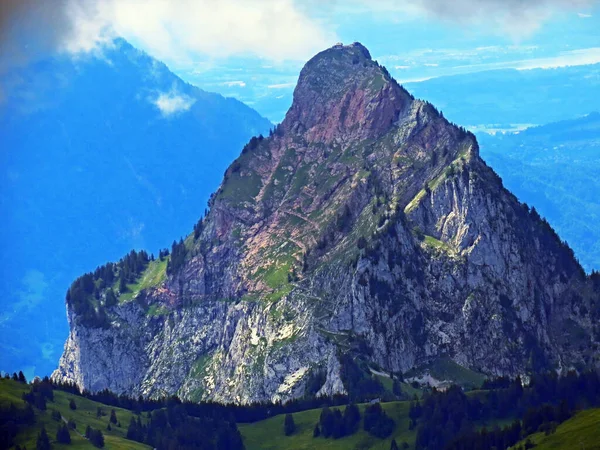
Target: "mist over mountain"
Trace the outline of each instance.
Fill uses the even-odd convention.
[[[121,256],[132,248],[156,252],[186,232],[204,211],[209,195],[218,185],[224,170],[251,136],[269,132],[270,122],[239,101],[204,91],[185,83],[160,62],[119,38],[99,54],[77,57],[54,57],[2,75],[5,96],[0,104],[0,133],[3,146],[1,188],[2,275],[0,281],[3,297],[0,315],[1,364],[4,369],[21,368],[28,374],[48,374],[54,369],[68,331],[64,313],[65,292],[75,275]]]

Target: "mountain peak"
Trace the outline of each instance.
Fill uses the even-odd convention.
[[[341,42],[336,44],[329,49],[324,51],[323,53],[329,51],[340,51],[349,52],[352,54],[359,54],[363,57],[369,60],[372,59],[369,51],[364,45],[359,42],[355,42],[349,45],[345,45]]]
[[[318,54],[306,63],[300,74],[294,94],[293,103],[282,125],[284,129],[296,133],[304,133],[308,141],[328,143],[342,139],[362,139],[379,135],[390,127],[407,108],[412,101],[412,97],[392,79],[386,69],[371,59],[370,52],[361,44],[356,42],[349,45],[338,44]]]
[[[317,395],[363,395],[346,375],[350,369],[359,380],[371,380],[370,366],[391,373],[425,373],[427,368],[449,359],[467,371],[513,376],[531,371],[584,366],[593,356],[593,346],[571,346],[566,331],[576,329],[582,342],[593,342],[590,315],[574,313],[585,282],[571,253],[549,226],[502,187],[501,181],[477,155],[475,136],[450,123],[428,103],[414,99],[358,44],[334,46],[311,59],[301,72],[292,107],[274,137],[252,139],[226,173],[218,192],[212,197],[208,214],[198,222],[186,242],[174,243],[166,262],[156,261],[134,280],[158,280],[138,292],[121,295],[118,304],[100,309],[110,321],[105,330],[90,327],[73,307],[68,314],[73,328],[55,379],[76,382],[81,388],[110,389],[135,395],[159,396],[177,393],[187,399],[245,403],[265,400],[282,401],[303,396],[318,377]],[[100,301],[92,293],[68,304],[94,313]],[[109,274],[117,289],[122,272]],[[151,275],[162,266],[162,276]]]

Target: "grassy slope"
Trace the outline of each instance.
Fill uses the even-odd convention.
[[[43,412],[36,410],[36,422],[33,426],[26,428],[21,428],[15,442],[22,447],[35,448],[37,435],[44,424],[54,449],[96,448],[76,432],[84,433],[87,425],[102,431],[104,436],[106,449],[147,449],[147,446],[124,438],[132,415],[130,411],[118,408],[114,408],[121,427],[113,426],[111,431],[106,430],[112,407],[108,406],[77,396],[65,392],[54,390],[54,402],[47,402],[47,410]],[[0,404],[4,405],[13,402],[17,407],[25,405],[20,396],[29,390],[28,386],[10,380],[0,379]],[[73,419],[77,427],[76,431],[70,431],[72,441],[70,445],[61,445],[54,442],[58,426],[63,424],[51,419],[51,410],[58,410],[65,419]],[[103,408],[106,415],[100,418],[95,417],[99,406]],[[78,408],[74,411],[69,408],[69,403],[73,398]]]
[[[266,420],[250,424],[237,424],[241,433],[247,450],[322,449],[334,450],[339,449],[357,450],[364,449],[389,450],[393,438],[399,446],[404,442],[408,443],[410,449],[414,449],[416,430],[409,430],[409,414],[410,402],[406,401],[394,402],[382,403],[383,409],[397,422],[391,437],[382,440],[374,437],[364,431],[362,418],[358,433],[337,440],[313,437],[313,431],[321,413],[321,409],[317,409],[294,413],[293,416],[296,427],[296,431],[292,436],[286,437],[283,431],[284,415],[279,415]],[[496,421],[479,423],[480,427],[490,428],[496,425],[500,427],[512,423],[512,418]],[[472,391],[466,394],[472,396],[482,395],[482,391]],[[365,405],[359,405],[362,417]],[[343,411],[344,407],[338,407]]]
[[[404,395],[408,396],[411,400],[415,395],[420,398],[423,394],[423,390],[413,387],[410,383],[401,382],[401,389]],[[384,388],[388,393],[393,395],[393,381],[390,377],[384,376],[378,374],[374,374],[374,377],[379,380],[382,384]]]
[[[530,437],[531,441],[536,444],[535,450],[561,450],[584,449],[588,450],[595,449],[600,449],[600,409],[591,409],[583,411],[557,427],[556,432],[547,436],[543,433],[536,433]],[[525,440],[520,443],[524,445]]]
[[[449,380],[463,387],[473,389],[481,386],[486,377],[482,374],[463,367],[448,358],[440,358],[436,360],[428,367],[432,375],[436,378],[442,380]]]
[[[154,261],[149,262],[147,267],[134,284],[127,284],[128,291],[120,296],[120,301],[125,302],[130,300],[139,294],[141,290],[156,286],[163,282],[166,278],[166,268],[169,257],[162,260],[157,259]],[[119,285],[116,282],[115,285]]]
[[[284,414],[253,424],[239,424],[238,426],[244,438],[244,442],[247,450],[297,449],[375,449],[388,450],[393,437],[399,444],[405,441],[414,449],[415,432],[408,429],[409,423],[408,414],[410,402],[392,402],[382,404],[383,408],[396,422],[396,427],[391,437],[383,440],[371,436],[362,429],[363,424],[361,419],[360,430],[353,435],[338,439],[313,438],[313,431],[321,413],[321,409],[309,410],[293,414],[296,427],[296,431],[292,436],[286,437],[283,432]],[[360,405],[362,415],[364,411],[364,405]]]

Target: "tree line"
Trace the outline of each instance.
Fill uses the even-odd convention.
[[[411,404],[409,412],[412,427],[417,429],[416,449],[468,449],[505,448],[538,431],[552,431],[559,424],[573,415],[577,410],[600,406],[600,379],[596,371],[588,371],[579,374],[573,371],[563,376],[551,373],[533,375],[528,386],[523,386],[520,378],[509,380],[505,378],[487,382],[486,386],[494,389],[467,396],[458,386],[453,386],[444,392],[434,390],[420,401],[415,399]],[[485,421],[512,418],[521,418],[503,429],[485,430],[477,431],[477,425]]]
[[[149,256],[147,252],[143,250],[139,252],[133,250],[116,263],[108,263],[99,267],[93,272],[86,273],[73,281],[66,294],[66,301],[68,305],[77,315],[84,325],[96,328],[109,327],[109,322],[106,310],[118,304],[118,297],[114,290],[116,280],[119,295],[128,291],[127,284],[134,283],[155,256]]]

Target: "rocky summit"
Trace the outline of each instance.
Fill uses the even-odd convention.
[[[207,212],[189,236],[155,259],[133,253],[117,264],[104,266],[76,281],[66,295],[70,333],[54,379],[74,382],[82,388],[155,397],[175,393],[185,399],[243,403],[262,400],[287,400],[309,394],[329,395],[351,391],[362,374],[412,373],[440,359],[480,374],[513,376],[546,370],[578,369],[596,364],[594,354],[600,334],[596,326],[600,302],[598,280],[586,276],[569,248],[534,210],[518,202],[480,157],[475,136],[448,121],[431,104],[415,99],[381,67],[361,44],[336,45],[316,55],[302,68],[289,113],[269,137],[254,137],[227,170]]]

